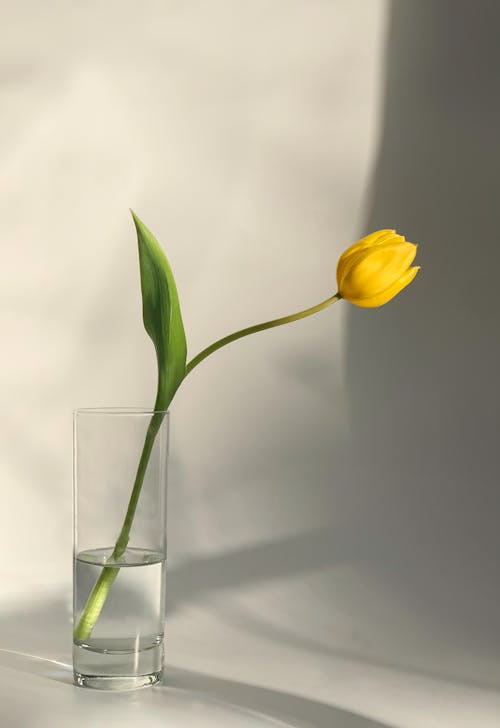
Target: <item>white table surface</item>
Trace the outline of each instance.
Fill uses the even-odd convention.
[[[25,605],[2,616],[0,663],[0,707],[1,725],[7,728],[47,728],[60,725],[79,727],[100,726],[190,727],[313,726],[320,728],[459,728],[498,728],[500,712],[500,692],[330,653],[304,649],[274,641],[224,620],[215,606],[189,608],[167,620],[167,654],[164,685],[130,692],[114,693],[77,688],[72,683],[69,609],[61,607],[62,593],[47,594],[47,609],[39,611],[35,621],[30,616],[38,612]]]

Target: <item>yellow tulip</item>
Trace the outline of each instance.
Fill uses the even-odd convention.
[[[337,268],[337,283],[340,296],[354,304],[363,307],[377,307],[386,303],[394,297],[413,280],[420,267],[411,265],[416,255],[417,245],[406,241],[404,236],[398,235],[395,230],[384,229],[371,233],[347,249],[340,257]]]

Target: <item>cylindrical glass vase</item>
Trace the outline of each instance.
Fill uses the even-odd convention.
[[[168,443],[168,413],[143,410],[107,409],[81,409],[74,412],[74,597],[73,667],[75,684],[100,689],[123,690],[153,685],[162,679],[165,608],[167,465]]]

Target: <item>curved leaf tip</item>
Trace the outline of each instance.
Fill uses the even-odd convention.
[[[152,233],[134,212],[130,209],[137,232],[139,255],[143,315],[144,326],[155,347],[158,366],[158,387],[155,410],[166,410],[185,375],[187,348],[178,295],[174,277],[166,256],[160,245]]]

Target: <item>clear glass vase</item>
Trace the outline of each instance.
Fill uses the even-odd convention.
[[[153,685],[162,679],[165,608],[166,534],[166,499],[168,439],[168,413],[142,410],[107,409],[81,409],[74,412],[74,604],[73,661],[75,685],[101,689],[122,690]]]

